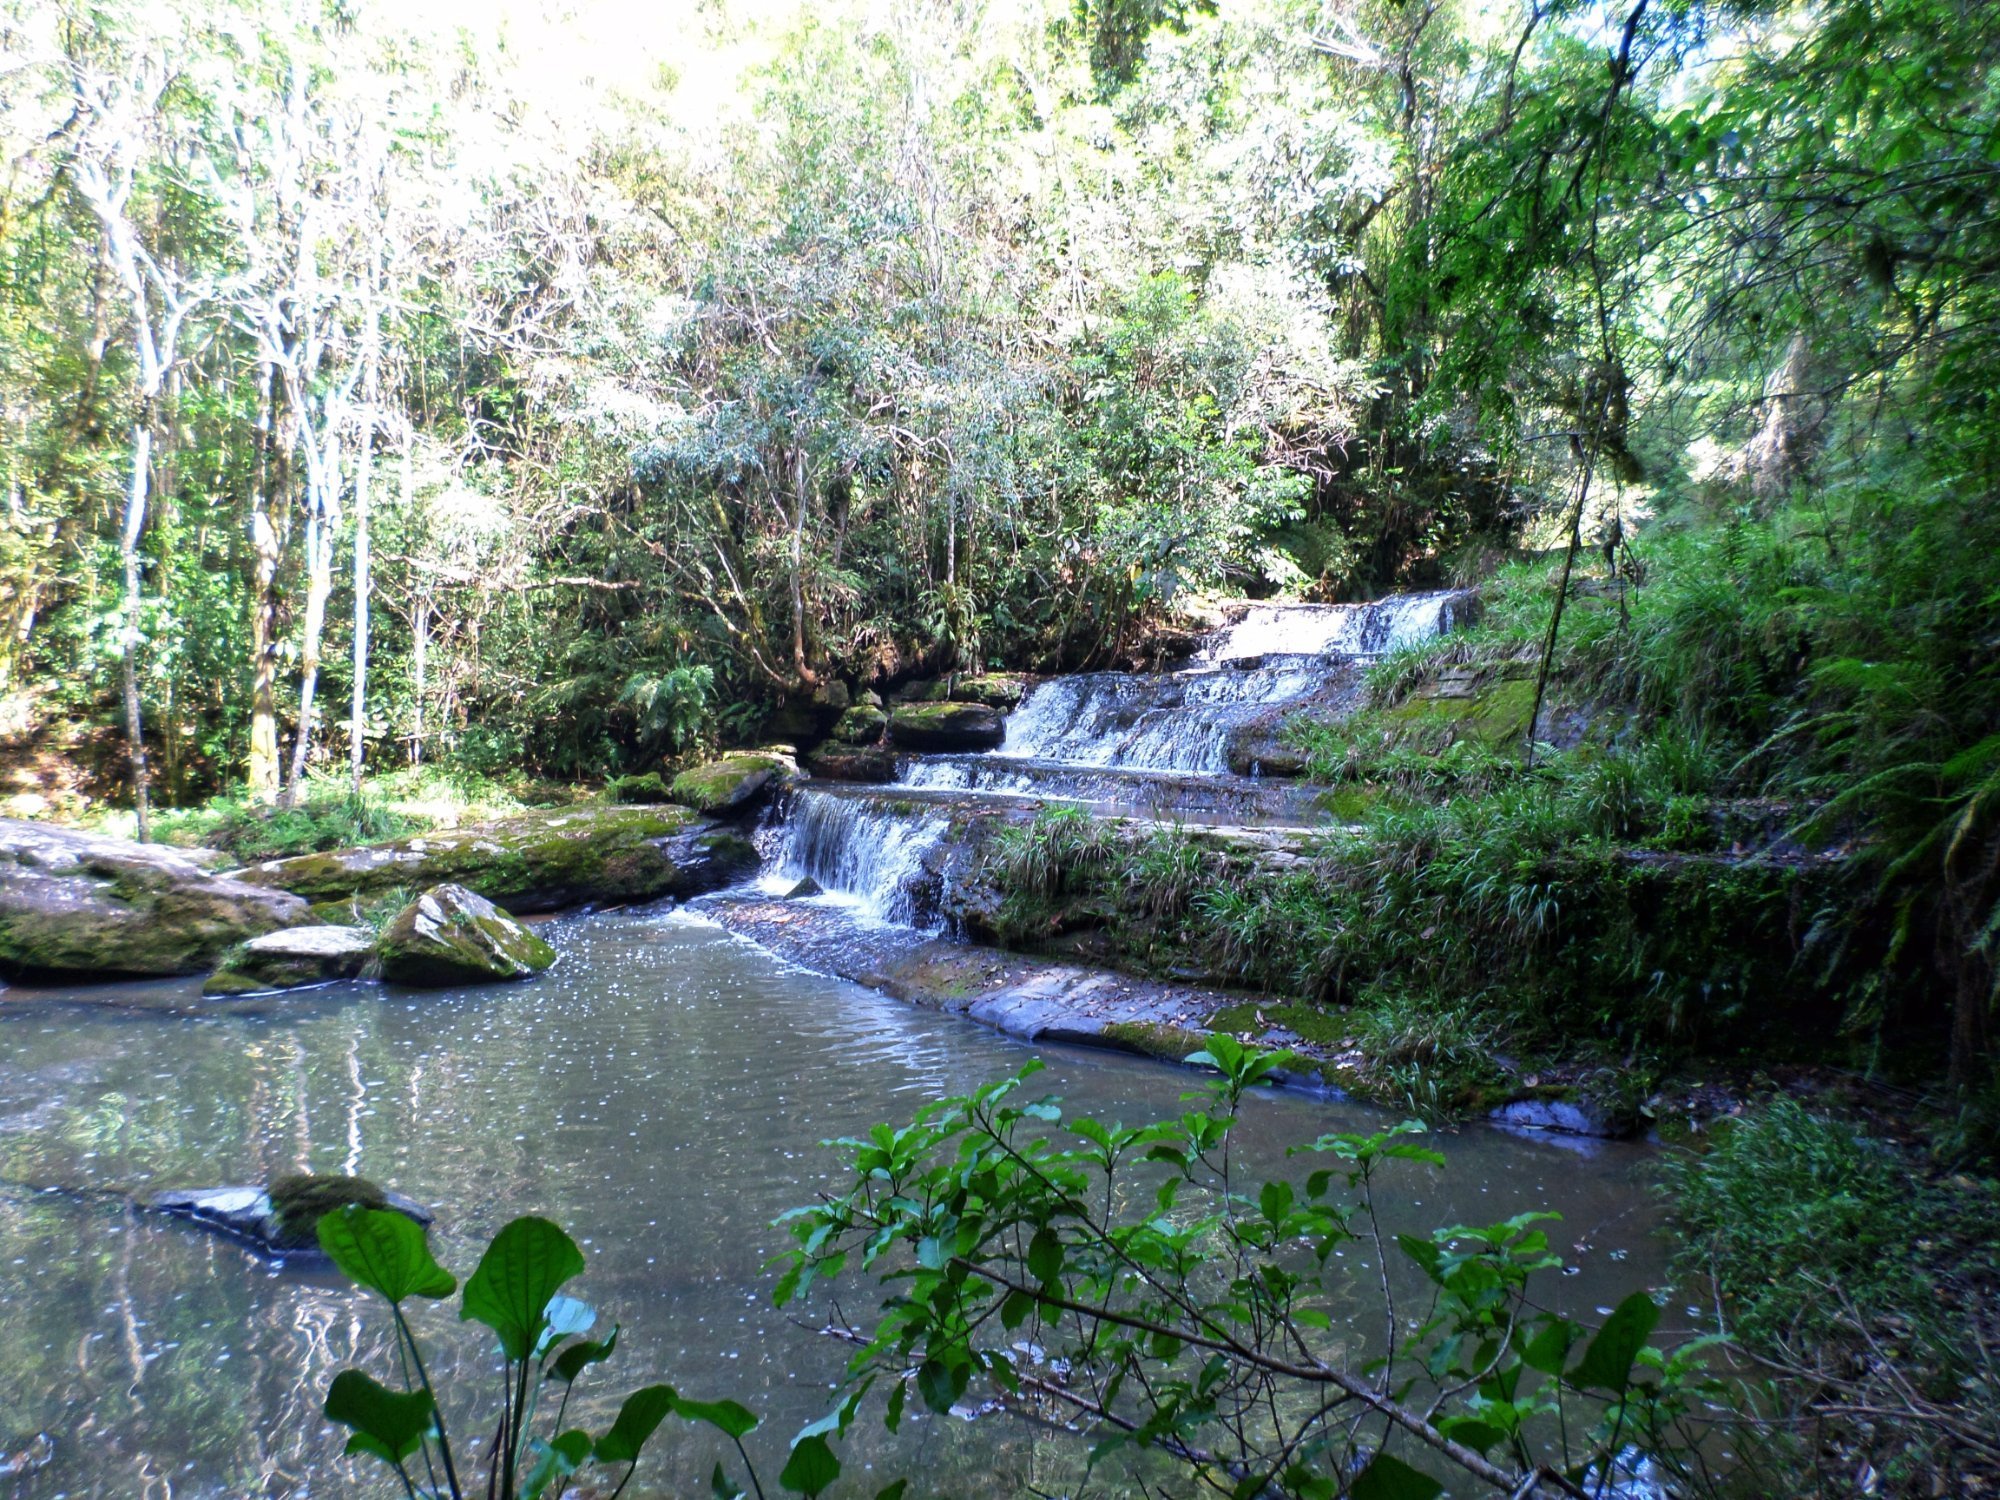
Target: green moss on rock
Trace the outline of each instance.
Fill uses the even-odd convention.
[[[844,712],[832,731],[832,738],[843,743],[856,746],[872,744],[880,739],[888,722],[888,715],[878,706],[856,704]]]
[[[271,1225],[266,1238],[272,1249],[293,1251],[317,1247],[317,1224],[324,1215],[352,1206],[383,1210],[389,1206],[388,1195],[376,1184],[364,1178],[341,1175],[296,1174],[279,1179],[270,1186]]]
[[[400,914],[383,933],[378,948],[383,980],[413,987],[436,988],[527,978],[549,967],[557,957],[554,948],[478,894],[456,885],[444,885],[424,893]]]
[[[749,807],[790,770],[788,763],[778,756],[763,754],[734,754],[682,772],[674,778],[669,790],[672,800],[707,814],[733,813]]]
[[[899,747],[917,751],[964,752],[995,749],[1004,742],[1004,720],[997,710],[982,704],[944,702],[900,704],[889,717],[890,737]]]
[[[315,902],[382,895],[395,890],[455,882],[516,913],[551,911],[586,903],[607,904],[696,895],[728,883],[744,872],[699,844],[705,827],[698,815],[685,807],[664,806],[582,806],[528,813],[447,832],[251,866],[238,875],[245,882],[290,891]]]

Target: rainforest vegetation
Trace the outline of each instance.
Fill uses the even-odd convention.
[[[1736,1338],[1820,1425],[1797,1441],[1791,1493],[1945,1493],[1994,1468],[1996,1156],[2000,1117],[2000,12],[1979,0],[847,0],[560,7],[330,0],[0,0],[0,812],[260,855],[344,845],[551,799],[665,800],[675,776],[728,747],[810,746],[866,695],[956,673],[1157,666],[1219,598],[1351,602],[1415,587],[1469,590],[1477,617],[1369,667],[1356,713],[1299,715],[1281,737],[1337,826],[1282,870],[1060,809],[995,836],[983,936],[1026,947],[1086,920],[1139,971],[1201,974],[1265,996],[1307,1040],[1358,1038],[1379,1094],[1426,1114],[1478,1106],[1497,1055],[1593,1084],[1633,1124],[1667,1083],[1720,1069],[1754,1095],[1792,1066],[1853,1086],[1838,1103],[1758,1105],[1675,1169],[1675,1212]],[[965,1368],[963,1329],[868,1333],[870,1358],[935,1346]],[[825,1232],[907,1231],[859,1188]],[[1005,1231],[1029,1239],[1055,1208],[1013,1199]],[[969,1106],[926,1150],[999,1127]],[[1147,1337],[1188,1333],[1153,1307]]]

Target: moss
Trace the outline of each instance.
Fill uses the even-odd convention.
[[[1469,740],[1495,749],[1524,740],[1534,701],[1534,683],[1524,678],[1504,678],[1475,688],[1463,696],[1432,687],[1391,708],[1379,711],[1383,726],[1430,749]]]
[[[1342,1044],[1349,1029],[1349,1023],[1339,1015],[1309,1005],[1274,1002],[1244,1002],[1223,1008],[1210,1017],[1209,1024],[1213,1029],[1237,1035],[1257,1036],[1274,1029],[1292,1032],[1304,1042],[1316,1047],[1333,1047]]]
[[[888,715],[878,706],[856,704],[847,709],[833,727],[832,738],[843,743],[858,746],[873,744],[880,739],[888,723]]]
[[[1334,821],[1346,824],[1361,823],[1382,800],[1383,794],[1380,788],[1360,783],[1350,783],[1320,793],[1314,800],[1314,805],[1324,812]]]
[[[889,732],[894,741],[905,748],[918,751],[962,752],[997,748],[1004,741],[1004,724],[998,711],[981,704],[949,702],[935,703],[902,703],[890,715]]]
[[[296,1250],[317,1246],[316,1225],[324,1215],[351,1205],[380,1210],[389,1206],[385,1192],[368,1179],[353,1176],[300,1174],[281,1178],[269,1187],[273,1227],[269,1237],[273,1249]]]
[[[679,856],[669,842],[697,826],[697,815],[682,806],[589,806],[530,813],[446,833],[263,864],[242,872],[242,879],[293,892],[317,903],[454,881],[516,912],[548,911],[586,902],[640,901],[664,895],[689,896],[707,888],[706,875]]]
[[[1207,1033],[1159,1023],[1132,1021],[1107,1023],[1100,1036],[1108,1044],[1129,1052],[1175,1062],[1183,1062],[1206,1045]]]
[[[671,799],[706,814],[729,811],[747,805],[787,768],[786,763],[777,756],[739,753],[682,772],[674,778],[670,790]]]
[[[667,786],[658,772],[647,772],[642,774],[619,776],[607,781],[604,790],[605,799],[612,804],[659,804],[673,801]]]

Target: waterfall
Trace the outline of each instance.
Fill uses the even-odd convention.
[[[809,877],[829,894],[850,899],[865,915],[881,921],[920,926],[925,915],[919,893],[927,856],[943,842],[951,821],[944,812],[923,810],[873,797],[803,787],[788,794],[775,873],[760,882],[771,891],[784,891]]]
[[[1240,732],[1268,737],[1279,719],[1310,704],[1338,713],[1354,694],[1356,663],[1452,628],[1466,595],[1441,591],[1355,605],[1251,605],[1180,670],[1154,673],[1099,672],[1054,679],[1036,685],[1007,720],[1005,744],[995,753],[905,756],[896,786],[856,786],[816,783],[791,790],[781,808],[764,892],[781,895],[808,877],[831,897],[877,921],[923,926],[935,911],[953,828],[1007,808],[1067,801],[1105,815],[1265,826],[1306,824],[1321,818],[1312,786],[1230,773],[1230,750]]]
[[[1268,655],[1375,655],[1408,646],[1450,629],[1467,596],[1457,590],[1396,596],[1366,604],[1317,606],[1305,605],[1251,605],[1240,621],[1215,635],[1202,652],[1203,659],[1217,662]]]

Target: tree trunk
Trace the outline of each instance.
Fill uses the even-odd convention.
[[[295,805],[302,785],[314,727],[316,693],[326,607],[332,586],[332,508],[329,490],[337,481],[338,461],[326,463],[319,477],[309,475],[306,540],[308,586],[301,654],[300,712],[289,775],[281,805]]]
[[[250,602],[251,722],[247,775],[250,800],[269,806],[278,800],[281,788],[280,750],[275,704],[276,667],[275,612],[275,583],[279,559],[279,538],[267,512],[271,469],[273,377],[269,363],[261,367],[256,441],[257,458],[249,527],[254,563],[253,587]]]
[[[364,429],[356,459],[354,503],[356,532],[354,542],[353,573],[354,612],[353,621],[353,673],[350,733],[351,792],[357,802],[361,795],[365,742],[365,714],[370,622],[370,514],[371,432]]]
[[[132,470],[121,540],[125,595],[121,655],[121,680],[138,841],[150,841],[149,770],[143,738],[143,721],[138,675],[141,634],[141,578],[139,545],[143,535],[149,490],[152,440],[149,404],[143,404],[132,430]]]

